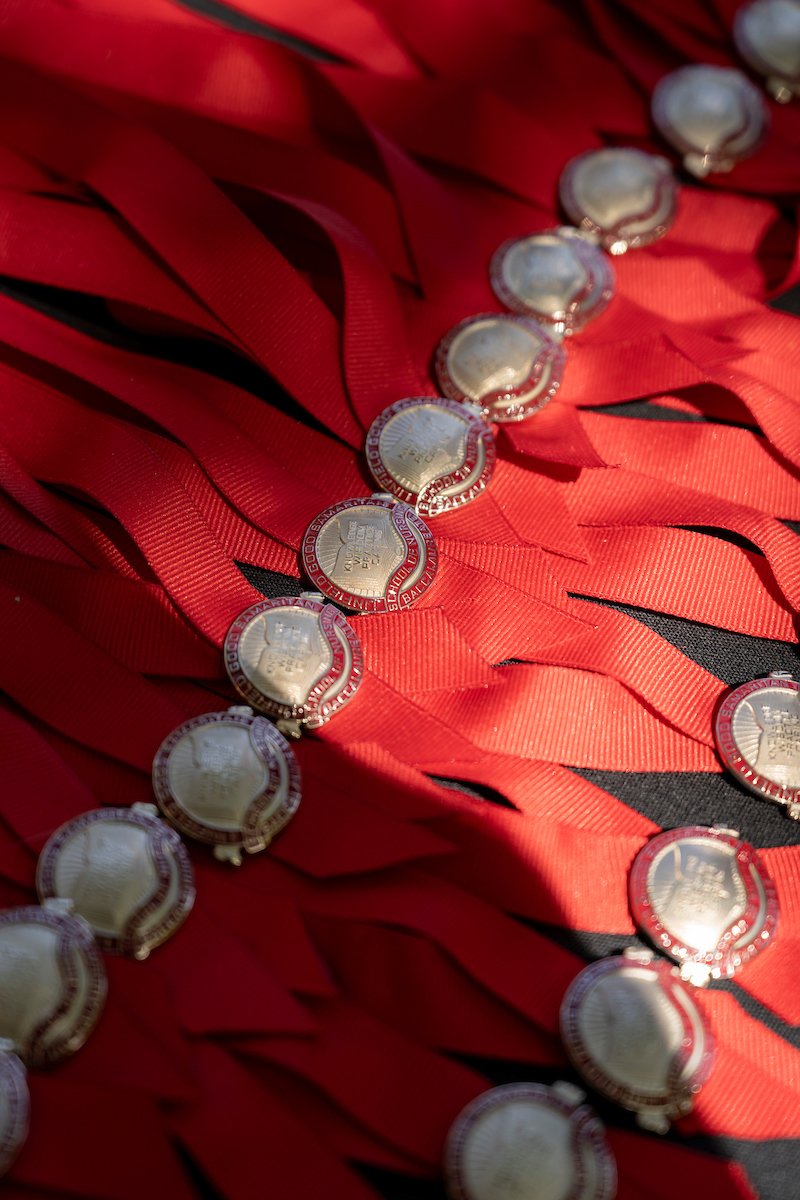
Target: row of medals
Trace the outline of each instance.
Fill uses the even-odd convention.
[[[367,432],[366,457],[381,492],[333,505],[312,522],[303,539],[301,562],[318,591],[256,603],[234,621],[224,644],[224,667],[245,704],[192,719],[170,734],[154,756],[153,785],[156,802],[87,812],[55,831],[41,853],[36,874],[40,904],[0,913],[0,1174],[9,1165],[25,1138],[28,1118],[26,1068],[49,1067],[81,1047],[100,1015],[107,987],[100,950],[142,959],[175,932],[191,910],[195,894],[191,862],[179,834],[208,844],[217,858],[239,865],[243,854],[263,850],[297,810],[301,796],[300,771],[287,738],[321,726],[357,693],[364,669],[359,641],[337,605],[364,613],[401,610],[427,592],[436,574],[436,543],[423,517],[440,515],[472,501],[489,485],[496,458],[493,424],[529,419],[556,394],[567,359],[562,343],[605,309],[614,294],[614,274],[608,258],[663,237],[676,214],[677,185],[668,161],[631,148],[608,148],[583,154],[568,164],[559,183],[562,208],[575,224],[503,243],[489,264],[492,289],[509,312],[481,314],[462,321],[442,339],[433,364],[443,397],[403,398],[382,413]],[[713,1067],[713,1038],[691,988],[733,975],[771,943],[778,917],[775,890],[756,853],[733,829],[687,827],[658,834],[640,851],[629,876],[630,904],[637,926],[654,950],[636,949],[592,963],[576,977],[563,999],[560,1029],[569,1058],[590,1087],[634,1112],[643,1127],[661,1132],[686,1111]],[[524,1082],[491,1089],[459,1114],[446,1145],[445,1172],[449,1193],[459,1200],[501,1200],[513,1196],[611,1200],[616,1186],[615,1166],[600,1124],[577,1087],[562,1081],[551,1088]],[[653,121],[695,175],[726,169],[759,147],[768,121],[759,90],[739,71],[696,64],[663,77],[653,94]],[[736,688],[724,701],[716,721],[717,744],[724,761],[746,787],[800,817],[800,686],[783,673]],[[800,0],[757,0],[736,15],[736,44],[779,101],[800,93]]]

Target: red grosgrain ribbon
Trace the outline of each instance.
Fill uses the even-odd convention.
[[[539,1063],[560,1062],[563,1054],[557,1040],[538,1031],[507,1006],[468,978],[436,945],[411,934],[363,922],[348,921],[311,914],[306,918],[316,941],[349,997],[363,1008],[426,1045],[454,1052]],[[416,1004],[418,990],[428,997],[425,1007]],[[387,987],[387,980],[394,976],[396,984]],[[401,965],[398,975],[393,964]]]
[[[780,920],[773,949],[776,953],[763,954],[748,965],[737,979],[740,986],[790,1025],[800,1025],[800,1003],[797,990],[792,984],[795,974],[797,949],[800,936],[800,875],[798,871],[800,848],[792,846],[767,848],[759,851],[759,856],[776,887],[780,909]]]
[[[586,473],[567,489],[567,501],[578,522],[600,526],[617,525],[680,525],[718,527],[739,533],[757,545],[764,552],[782,594],[795,610],[800,604],[800,565],[796,535],[776,520],[746,506],[716,499],[695,489],[655,480],[634,472],[626,472],[624,490],[612,482],[608,472]]]
[[[361,437],[344,393],[339,369],[339,332],[335,319],[290,266],[195,165],[146,128],[123,121],[102,108],[16,64],[8,63],[8,88],[0,96],[7,119],[6,134],[58,172],[81,179],[110,201],[231,331],[232,336],[310,409],[346,440],[358,445]],[[62,124],[55,143],[53,120],[60,112]]]
[[[441,1148],[455,1112],[486,1088],[483,1077],[458,1063],[440,1057],[339,997],[311,1002],[321,1029],[313,1044],[298,1038],[276,1037],[243,1040],[237,1048],[242,1055],[275,1062],[310,1080],[360,1123],[394,1147],[434,1169],[439,1166]],[[398,1108],[394,1096],[416,1094],[419,1103]]]
[[[265,1159],[269,1162],[270,1190],[277,1200],[291,1200],[299,1195],[313,1195],[321,1186],[330,1200],[375,1200],[375,1193],[354,1171],[350,1169],[285,1105],[275,1091],[260,1084],[255,1073],[249,1071],[224,1048],[206,1040],[195,1045],[194,1068],[202,1088],[202,1102],[172,1116],[171,1125],[181,1143],[211,1181],[228,1200],[249,1200],[255,1181],[264,1178]],[[230,1147],[237,1147],[232,1157]]]
[[[111,1200],[136,1200],[144,1194],[165,1199],[170,1193],[178,1200],[189,1200],[197,1194],[186,1179],[185,1169],[171,1143],[156,1098],[135,1087],[78,1083],[73,1084],[59,1074],[38,1073],[28,1077],[35,1115],[25,1151],[15,1163],[3,1187],[17,1183],[25,1190],[34,1189],[30,1195],[75,1193],[84,1196],[107,1196]],[[133,1151],[132,1129],[147,1149],[138,1157]],[[131,1158],[130,1168],[120,1172],[119,1162]],[[94,1153],[89,1150],[96,1136],[98,1140]],[[87,1129],[92,1129],[91,1144],[87,1138]]]
[[[790,642],[794,636],[794,618],[790,607],[780,593],[764,558],[703,534],[675,528],[611,527],[582,528],[582,535],[592,556],[589,563],[551,559],[552,571],[568,591],[614,600],[757,636]],[[697,572],[697,561],[704,563],[702,573]],[[736,588],[728,586],[735,577]]]
[[[722,1200],[759,1200],[743,1166],[686,1147],[673,1140],[662,1141],[626,1130],[612,1128],[607,1130],[607,1136],[617,1163],[618,1177],[617,1200],[640,1200],[645,1196],[654,1200],[671,1200],[677,1193],[698,1200],[712,1194]]]

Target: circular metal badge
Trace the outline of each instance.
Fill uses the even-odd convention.
[[[784,806],[791,817],[800,818],[800,684],[784,672],[774,672],[767,677],[748,682],[730,692],[721,705],[715,723],[715,734],[718,750],[727,767],[744,786],[761,798],[773,801]]]
[[[130,808],[110,808],[86,812],[59,828],[46,843],[38,861],[36,885],[41,902],[54,896],[73,900],[75,913],[89,924],[101,949],[143,959],[177,929],[191,910],[195,896],[193,873],[188,856],[179,836],[159,818],[154,805],[135,804]]]
[[[449,1132],[445,1150],[444,1171],[448,1195],[456,1200],[612,1200],[616,1192],[616,1167],[601,1124],[590,1108],[583,1104],[584,1094],[572,1085],[558,1081],[552,1088],[528,1082],[499,1086],[479,1096],[460,1113]]]
[[[683,154],[684,168],[700,178],[710,173],[728,171],[740,160],[750,156],[760,147],[766,132],[769,116],[765,103],[757,87],[740,71],[706,64],[691,64],[669,73],[660,80],[653,91],[651,109],[653,121],[664,137]]]
[[[71,900],[47,900],[43,905],[8,909],[0,913],[0,1037],[11,1041],[16,1052],[29,1069],[48,1067],[80,1049],[100,1016],[106,994],[106,978],[101,957],[89,927],[81,918],[71,915]]]
[[[707,1023],[671,963],[654,959],[650,952],[626,951],[625,955],[602,959],[585,968],[570,985],[561,1006],[561,1034],[569,1058],[588,1083],[603,1095],[637,1114],[639,1125],[664,1133],[670,1120],[691,1111],[693,1099],[712,1070],[714,1054],[713,1041]]]
[[[223,648],[226,671],[235,688],[247,702],[279,722],[281,727],[297,723],[313,729],[321,726],[355,695],[363,679],[363,655],[357,636],[341,612],[332,605],[324,603],[322,595],[305,592],[299,597],[281,597],[262,601],[241,613],[229,629]]]
[[[29,1124],[30,1100],[27,1085],[25,1067],[13,1051],[13,1044],[8,1040],[0,1039],[0,1178],[15,1159],[27,1136]]]
[[[635,923],[656,947],[681,965],[681,977],[698,986],[713,978],[730,977],[770,944],[779,919],[776,891],[754,848],[739,839],[737,831],[716,827],[691,826],[665,832],[652,837],[635,858],[629,878],[629,898]]]
[[[487,419],[500,423],[519,421],[534,415],[552,399],[559,387],[566,362],[566,354],[559,342],[543,327],[527,317],[487,313],[468,318],[451,329],[440,342],[435,358],[435,372],[442,391],[453,400],[470,401],[481,406]]]
[[[373,422],[368,431],[365,446],[368,464],[373,477],[384,490],[415,509],[421,516],[436,516],[461,506],[478,496],[489,484],[496,462],[496,448],[492,429],[474,406],[442,398],[417,397],[400,400],[382,412]]]
[[[325,596],[346,607],[368,613],[396,611],[407,607],[422,596],[433,584],[439,557],[431,531],[411,507],[388,496],[380,495],[343,501],[324,510],[308,527],[302,542],[302,561],[308,576]]]
[[[179,831],[203,843],[214,845],[215,857],[240,865],[242,849],[251,854],[263,850],[296,812],[301,798],[300,773],[294,754],[284,737],[269,721],[244,707],[231,707],[227,711],[201,715],[180,726],[167,737],[156,754],[153,766],[153,785],[160,809]]]
[[[606,249],[614,255],[645,246],[664,236],[674,221],[677,211],[678,185],[670,164],[665,158],[627,147],[609,147],[584,153],[572,159],[563,170],[559,184],[559,198],[564,211],[575,224],[595,234]]]
[[[766,88],[778,102],[787,103],[796,95],[800,95],[800,0],[755,0],[750,4],[744,5],[736,11],[733,27],[733,38],[739,53],[752,68],[766,77]]]
[[[490,281],[497,298],[514,312],[548,324],[561,336],[570,336],[603,311],[613,296],[615,283],[613,271],[606,256],[597,245],[572,228],[563,226],[553,230],[507,241],[498,248],[490,262]]]

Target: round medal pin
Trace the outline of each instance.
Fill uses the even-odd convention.
[[[65,824],[52,835],[41,852],[37,868],[37,887],[40,901],[59,896],[73,901],[75,913],[89,924],[101,949],[143,959],[176,931],[191,910],[195,896],[193,874],[188,855],[180,837],[160,818],[154,805],[136,803],[130,808],[110,808],[88,811]]]
[[[242,852],[253,853],[263,850],[293,816],[301,800],[300,771],[294,754],[284,736],[264,717],[255,715],[250,707],[234,706],[225,711],[203,714],[183,724],[169,735],[158,750],[153,765],[153,785],[160,810],[180,832],[196,840],[213,846],[215,858],[240,865]]]
[[[365,449],[369,468],[378,485],[385,491],[411,507],[422,517],[437,516],[465,505],[480,495],[489,484],[496,462],[496,450],[493,431],[476,406],[438,397],[416,397],[399,400],[381,413],[372,423],[367,433]]]

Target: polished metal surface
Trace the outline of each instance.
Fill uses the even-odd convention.
[[[174,731],[157,751],[153,768],[153,785],[160,808],[181,833],[215,846],[215,855],[238,864],[242,848],[251,853],[262,850],[291,817],[300,803],[300,774],[291,748],[275,727],[248,708],[234,706],[225,713],[210,713],[193,719]]]
[[[448,1194],[455,1200],[611,1200],[616,1191],[616,1169],[599,1120],[582,1103],[585,1095],[569,1084],[557,1083],[551,1088],[530,1082],[499,1086],[478,1097],[460,1113],[449,1133],[445,1153],[445,1178]]]
[[[352,507],[345,513],[334,515],[321,530],[316,540],[316,554],[323,571],[337,587],[358,597],[373,598],[382,597],[393,574],[406,558],[407,547],[393,525],[391,511],[367,504]]]
[[[733,34],[737,48],[747,63],[766,78],[766,87],[779,102],[785,103],[800,93],[800,0],[756,0],[739,8],[734,19]]]
[[[754,848],[740,839],[737,831],[721,827],[691,826],[656,834],[642,849],[633,862],[629,879],[629,895],[634,921],[655,947],[681,965],[681,977],[699,987],[713,978],[730,977],[770,945],[780,915],[775,887]]]
[[[743,699],[737,706],[732,718],[732,731],[735,742],[744,760],[760,775],[785,788],[800,789],[800,698],[797,693],[773,687],[767,687]]]
[[[463,464],[465,458],[466,436],[471,414],[468,409],[461,414],[432,402],[426,402],[400,410],[387,420],[380,435],[379,448],[382,461],[395,481],[408,491],[418,494],[432,481],[451,472]]]
[[[756,679],[731,690],[723,699],[715,720],[715,735],[718,751],[725,764],[741,784],[760,797],[784,805],[791,818],[800,819],[800,685],[784,672],[773,672],[767,677]]]
[[[310,525],[304,535],[301,552],[304,569],[317,588],[335,602],[365,612],[387,612],[407,607],[427,591],[435,576],[438,558],[435,542],[429,528],[411,507],[387,494],[374,494],[370,497],[343,501],[323,511]]]
[[[246,726],[222,723],[203,725],[184,734],[171,752],[168,771],[170,790],[180,806],[194,821],[214,829],[237,831],[242,828],[248,809],[269,783],[269,767],[258,752]]]
[[[769,121],[766,106],[759,90],[740,71],[704,64],[692,64],[669,73],[660,80],[653,92],[651,109],[654,122],[664,137],[683,154],[685,168],[700,178],[708,173],[730,170],[739,160],[754,154],[761,144]]]
[[[628,249],[645,246],[662,237],[673,223],[677,210],[678,185],[669,162],[665,158],[627,147],[608,147],[582,154],[569,162],[562,173],[559,185],[559,198],[565,212],[575,224],[594,233],[612,254],[620,254]]]
[[[587,1052],[609,1078],[632,1091],[652,1095],[665,1094],[673,1061],[683,1039],[683,1022],[680,1014],[661,987],[658,978],[645,968],[631,964],[602,979],[584,1000],[579,1020],[580,1030]]]
[[[425,516],[436,516],[464,505],[481,494],[490,481],[496,461],[496,451],[492,429],[474,405],[441,398],[414,397],[400,400],[377,416],[367,433],[365,448],[368,465],[378,485]]]
[[[662,850],[651,865],[647,882],[649,895],[656,914],[667,930],[682,943],[702,951],[714,950],[723,935],[744,913],[747,905],[747,892],[737,866],[737,850],[735,846],[695,835],[673,843]]]
[[[89,924],[101,948],[144,958],[175,931],[189,913],[195,897],[192,868],[179,836],[160,819],[154,806],[137,804],[131,808],[110,808],[88,812],[59,828],[44,847],[37,867],[37,887],[41,901],[53,896],[73,900],[74,911]]]
[[[578,975],[564,997],[561,1012],[561,1030],[565,1048],[574,1065],[593,1087],[617,1103],[640,1114],[639,1123],[663,1133],[669,1120],[691,1110],[693,1097],[710,1072],[713,1061],[713,1045],[702,1014],[678,978],[676,969],[664,961],[654,960],[650,952],[629,950],[622,957],[615,956],[593,963]]]
[[[363,656],[357,636],[342,614],[318,593],[303,592],[300,597],[281,597],[260,602],[238,616],[228,631],[223,649],[226,669],[233,685],[246,701],[276,720],[281,730],[287,729],[296,737],[302,727],[318,728],[356,694],[363,676]]]
[[[30,1101],[26,1079],[26,1071],[21,1061],[13,1051],[13,1043],[0,1038],[0,1177],[11,1165],[25,1141],[28,1132]]]
[[[558,335],[571,335],[604,310],[613,295],[614,277],[606,255],[593,243],[584,238],[574,236],[575,231],[564,227],[558,229],[506,242],[495,252],[490,265],[490,279],[496,295],[510,310],[549,324]]]
[[[239,653],[242,668],[249,681],[261,692],[291,706],[300,706],[319,679],[327,673],[333,662],[333,649],[322,634],[317,613],[287,605],[262,612],[250,621],[240,638]]]
[[[527,317],[493,314],[482,314],[462,322],[447,334],[437,350],[435,366],[440,387],[451,399],[468,400],[482,406],[488,419],[496,422],[517,421],[533,415],[548,403],[558,389],[566,360],[564,349],[545,328]]]
[[[464,394],[477,403],[493,392],[511,391],[522,387],[530,377],[537,357],[546,343],[544,336],[538,336],[535,331],[499,317],[488,317],[469,326],[456,337],[450,347],[447,363],[452,379]],[[549,378],[545,372],[536,383],[519,399],[534,399],[546,386]],[[503,402],[498,402],[498,407],[503,407]]]
[[[77,1050],[85,1041],[99,1016],[105,998],[106,982],[102,961],[89,928],[83,920],[70,914],[71,901],[47,900],[43,906],[8,909],[0,913],[0,1038],[8,1039],[28,1069],[51,1065]]]

